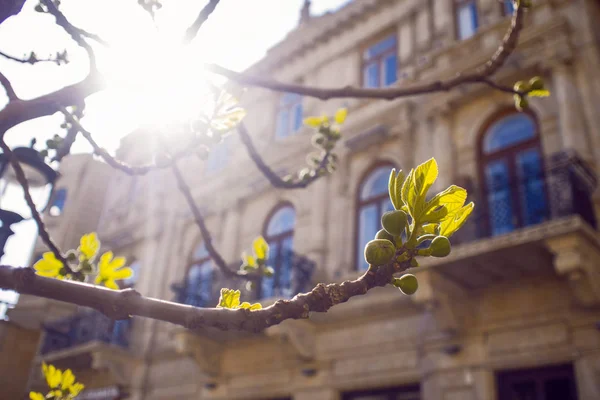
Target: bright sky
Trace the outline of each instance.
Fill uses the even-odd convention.
[[[97,45],[98,65],[109,81],[111,88],[88,98],[83,125],[94,134],[97,141],[106,148],[113,150],[118,146],[119,139],[136,128],[138,124],[155,124],[189,115],[201,101],[203,74],[198,65],[205,62],[212,62],[240,71],[262,58],[267,50],[282,39],[297,24],[303,0],[223,0],[190,47],[184,51],[177,45],[183,33],[207,1],[203,0],[163,0],[163,8],[157,13],[156,25],[134,0],[61,0],[61,9],[74,25],[100,35],[112,45],[109,51]],[[33,9],[39,0],[28,0],[21,13],[0,25],[0,51],[19,57],[34,51],[40,59],[67,48],[71,64],[59,66],[50,63],[20,64],[0,57],[0,70],[8,77],[20,98],[27,99],[48,93],[79,80],[87,73],[87,55],[55,24],[52,15],[36,13]],[[47,138],[62,131],[58,128],[63,119],[56,115],[26,122],[10,130],[5,139],[11,145],[28,145],[32,137],[38,138],[38,143],[43,144]],[[24,265],[29,261],[35,227],[31,220],[14,226],[16,233],[7,244],[2,262],[13,265]],[[339,8],[349,0],[312,0],[312,13],[316,15]],[[90,151],[88,145],[78,140],[74,151]],[[7,102],[4,91],[0,89],[0,108]],[[185,99],[174,104],[172,98]]]

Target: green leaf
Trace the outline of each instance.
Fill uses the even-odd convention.
[[[399,170],[396,175],[395,177],[395,181],[393,190],[395,191],[395,197],[396,197],[398,201],[398,205],[397,206],[395,205],[396,210],[401,210],[404,205],[405,205],[402,199],[402,193],[401,195],[403,185],[406,178],[405,173],[401,170]]]
[[[448,214],[448,210],[446,206],[442,205],[438,205],[425,214],[423,211],[419,217],[418,216],[419,223],[432,223],[441,222]]]
[[[542,89],[540,90],[533,90],[527,93],[529,97],[549,97],[551,93],[550,92],[550,91],[546,89]]]
[[[223,308],[234,309],[239,308],[240,303],[240,299],[241,291],[237,290],[222,288],[220,291],[220,296],[219,301],[218,308]]]
[[[268,255],[269,250],[269,246],[265,239],[264,240],[263,236],[259,236],[259,237],[255,239],[253,243],[253,247],[254,253],[257,259],[266,260]]]
[[[429,219],[429,222],[440,222],[444,217],[440,218],[440,220],[436,220],[429,217],[440,206],[445,206],[449,214],[450,213],[461,208],[465,203],[467,196],[467,192],[465,189],[455,185],[453,185],[439,193],[426,203],[423,211],[424,213],[424,218]]]
[[[248,255],[245,253],[242,254],[243,263],[248,266],[253,268],[257,266],[256,260],[254,256]]]
[[[416,200],[415,196],[415,192],[413,187],[414,185],[414,181],[413,177],[414,171],[412,168],[411,170],[403,183],[401,190],[401,200],[405,203],[406,211],[407,212],[412,215],[412,210]]]
[[[472,202],[463,207],[449,213],[447,217],[441,222],[440,227],[440,235],[444,236],[449,237],[459,229],[463,226],[469,216],[472,212],[474,208],[474,203]]]
[[[439,224],[435,223],[430,223],[422,226],[422,227],[424,234],[433,234],[437,236],[439,233]]]
[[[388,191],[390,199],[396,210],[397,208],[398,200],[396,194],[395,188],[396,178],[396,172],[395,168],[393,168],[390,173],[390,175],[388,183]]]

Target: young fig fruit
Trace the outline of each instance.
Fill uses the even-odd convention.
[[[393,278],[392,284],[399,289],[406,295],[412,295],[417,291],[418,287],[418,283],[417,279],[414,275],[410,274],[406,274],[399,278]]]
[[[445,257],[449,255],[451,250],[451,246],[450,242],[448,238],[444,236],[438,236],[433,239],[430,246],[431,254],[434,257]]]
[[[384,239],[388,240],[393,243],[394,243],[394,236],[393,236],[383,229],[378,231],[375,237],[375,239]]]
[[[395,236],[400,236],[404,230],[406,226],[407,220],[407,215],[404,211],[400,210],[397,210],[384,213],[381,219],[382,226],[390,235]]]
[[[545,84],[542,78],[538,76],[534,76],[529,82],[529,87],[530,85],[531,90],[542,90],[545,88]]]
[[[367,243],[364,253],[365,259],[369,264],[377,266],[386,264],[392,260],[395,254],[396,249],[392,242],[388,240],[382,239],[376,239]]]

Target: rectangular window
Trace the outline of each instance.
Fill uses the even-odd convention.
[[[499,373],[497,377],[498,383],[498,400],[577,400],[578,398],[576,385],[574,377],[573,369],[571,365],[563,365],[532,369],[513,371],[506,371]]]
[[[478,20],[476,0],[457,0],[456,9],[456,19],[458,39],[463,40],[470,38],[477,32],[478,26]]]
[[[287,137],[297,132],[302,127],[303,119],[303,114],[302,97],[299,95],[291,93],[286,93],[281,98],[277,116],[276,137],[282,138]]]
[[[363,53],[363,65],[362,69],[363,81],[363,86],[367,88],[374,88],[385,87],[391,85],[397,81],[397,39],[395,33],[378,42],[366,48]]]
[[[413,386],[409,386],[384,389],[366,390],[349,393],[345,393],[342,398],[344,400],[420,400],[420,388],[418,384]]]

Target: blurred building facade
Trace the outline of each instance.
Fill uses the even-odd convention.
[[[223,257],[234,266],[259,233],[270,242],[276,277],[261,283],[259,293],[244,290],[244,282],[230,282],[211,264],[192,216],[168,169],[135,178],[114,171],[105,190],[103,210],[94,220],[104,247],[128,258],[137,273],[128,284],[147,296],[203,306],[215,306],[220,287],[240,287],[244,299],[261,301],[265,305],[311,288],[317,282],[337,282],[358,277],[365,268],[361,254],[365,242],[376,234],[381,213],[391,206],[385,194],[390,168],[408,169],[434,156],[441,168],[436,190],[455,184],[467,187],[477,210],[470,223],[453,239],[453,253],[445,259],[423,260],[416,273],[421,287],[411,298],[385,287],[303,321],[289,321],[255,335],[209,330],[194,332],[158,321],[134,318],[132,322],[114,323],[91,311],[77,310],[68,316],[21,314],[21,302],[9,315],[15,322],[34,321],[43,332],[29,384],[40,384],[39,363],[43,360],[74,369],[89,387],[92,398],[175,399],[314,399],[325,400],[442,399],[539,400],[600,399],[600,246],[595,215],[600,208],[596,185],[600,159],[600,118],[595,109],[600,100],[599,3],[589,0],[534,0],[517,49],[495,78],[506,86],[535,75],[543,76],[553,94],[547,99],[532,99],[529,113],[516,113],[512,97],[483,85],[466,86],[451,91],[391,101],[361,99],[321,100],[253,88],[241,98],[248,112],[245,122],[264,160],[281,176],[303,168],[310,149],[310,132],[301,119],[347,107],[350,113],[337,148],[339,170],[300,191],[274,190],[251,162],[235,133],[217,146],[206,162],[190,156],[179,163]],[[491,0],[356,0],[332,13],[312,18],[305,7],[298,27],[247,72],[284,81],[324,87],[389,87],[447,78],[478,67],[494,53],[511,21],[512,2]],[[124,139],[117,156],[133,164],[149,162],[157,145],[148,134],[136,133]],[[86,204],[64,205],[65,248],[73,248],[91,225],[70,225],[87,212]]]

